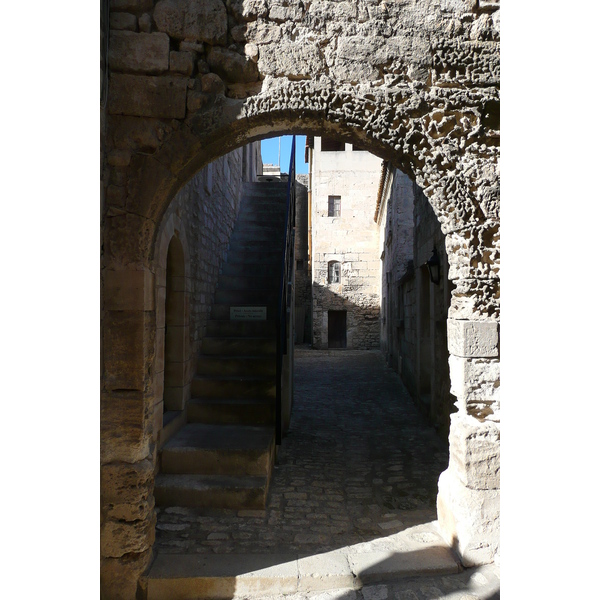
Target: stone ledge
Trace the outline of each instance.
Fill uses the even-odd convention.
[[[296,554],[210,554],[206,555],[178,554],[158,555],[148,574],[148,600],[182,600],[192,597],[229,598],[241,596],[261,598],[268,594],[290,594],[298,592],[306,593],[338,589],[359,589],[364,585],[407,577],[445,575],[460,572],[462,568],[457,558],[441,537],[436,521],[407,529],[372,543],[354,545],[329,552],[308,555]]]

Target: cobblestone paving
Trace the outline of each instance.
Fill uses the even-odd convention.
[[[363,543],[375,543],[389,535],[411,526],[434,521],[438,476],[448,465],[447,445],[424,420],[395,372],[386,367],[380,351],[320,351],[297,346],[295,358],[295,400],[290,430],[283,441],[273,476],[267,510],[211,513],[180,507],[158,509],[155,549],[161,553],[264,553],[295,552],[311,554]]]
[[[311,555],[350,546],[356,551],[386,549],[387,540],[407,528],[434,521],[438,476],[448,465],[447,445],[424,420],[397,375],[386,366],[379,351],[319,351],[297,346],[295,365],[295,402],[290,430],[282,445],[273,477],[268,505],[265,511],[227,511],[212,513],[177,507],[158,509],[156,550],[161,553],[292,553]],[[405,578],[355,589],[343,589],[287,595],[286,600],[499,600],[500,570],[497,565],[486,565],[446,576]],[[263,595],[260,600],[275,600],[283,597],[279,595]]]

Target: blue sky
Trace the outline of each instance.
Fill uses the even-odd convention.
[[[284,136],[261,140],[261,151],[263,163],[280,164],[282,172],[288,172],[290,157],[292,136]],[[306,136],[296,135],[296,173],[308,173],[308,166],[304,161],[304,152]],[[279,163],[279,141],[281,138],[281,159]]]

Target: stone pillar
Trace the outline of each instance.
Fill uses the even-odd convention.
[[[149,365],[154,355],[155,316],[154,277],[148,269],[104,269],[103,274],[103,344],[101,412],[101,596],[103,600],[129,600],[136,597],[139,578],[151,561],[155,527],[153,488],[155,461],[155,446],[152,439],[153,425],[153,410],[155,390],[148,378]]]
[[[493,562],[499,547],[500,503],[499,353],[499,326],[497,322],[448,319],[448,342],[450,357],[451,392],[457,397],[458,412],[451,415],[449,468],[440,475],[437,504],[440,527],[447,542],[453,546],[460,556],[464,566],[473,566]]]

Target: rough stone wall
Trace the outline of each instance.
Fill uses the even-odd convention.
[[[414,202],[413,183],[408,176],[398,170],[387,167],[382,174],[385,182],[389,181],[382,189],[382,203],[378,215],[381,256],[382,305],[381,332],[381,348],[388,358],[388,364],[398,371],[399,345],[404,324],[399,315],[399,306],[401,302],[398,289],[399,281],[406,273],[409,262],[413,260],[413,206]]]
[[[200,342],[204,336],[221,265],[225,259],[230,237],[240,205],[243,179],[243,149],[241,148],[215,160],[203,169],[179,191],[171,203],[165,217],[172,213],[178,214],[181,220],[185,224],[190,253],[189,262],[191,268],[190,311],[190,323],[191,341],[194,357],[198,354]]]
[[[260,152],[260,143],[255,143],[219,158],[205,167],[183,186],[170,204],[158,229],[158,241],[164,243],[163,262],[156,271],[156,333],[153,353],[157,358],[155,377],[155,402],[148,419],[153,422],[152,437],[149,455],[140,463],[131,464],[113,460],[112,456],[106,455],[101,469],[102,481],[102,539],[113,539],[112,544],[102,544],[103,563],[106,573],[111,573],[115,563],[139,571],[147,559],[154,537],[153,497],[147,484],[152,480],[155,465],[153,461],[162,424],[165,356],[165,271],[166,249],[172,236],[176,235],[184,243],[186,275],[176,293],[185,292],[185,314],[189,315],[183,328],[185,359],[183,363],[185,381],[190,381],[195,371],[196,358],[205,331],[221,265],[226,255],[229,240],[240,205],[244,173],[256,176],[256,151]],[[126,593],[132,582],[124,583],[120,578],[107,575],[102,587],[117,594]],[[124,282],[114,280],[107,295],[118,298]],[[128,423],[115,424],[113,435],[118,436],[128,432]],[[127,394],[122,392],[122,401],[127,402]]]
[[[103,294],[101,419],[103,464],[109,463],[144,496],[151,497],[153,464],[153,408],[156,396],[156,307],[154,301],[157,229],[172,198],[197,171],[216,158],[252,140],[282,132],[343,135],[410,174],[428,198],[445,234],[452,293],[448,327],[452,387],[459,411],[451,420],[449,468],[439,481],[438,516],[443,535],[454,544],[465,564],[492,561],[498,546],[499,516],[499,78],[500,2],[491,0],[425,0],[413,3],[364,0],[302,2],[270,0],[111,0],[108,103],[103,139],[102,286]],[[149,563],[153,518],[147,515],[135,526],[103,528],[101,544],[121,559],[102,563],[102,582],[119,581],[103,592],[106,598],[132,598],[133,575]],[[133,504],[129,485],[110,492],[116,504]],[[112,283],[123,282],[117,293]]]
[[[382,313],[381,326],[382,349],[387,356],[389,365],[399,372],[415,400],[443,437],[448,437],[450,417],[455,399],[450,394],[449,362],[446,326],[451,284],[447,279],[448,265],[445,253],[445,240],[436,216],[421,189],[397,169],[388,193],[383,196],[385,216],[381,221],[380,234],[382,249]],[[430,257],[434,246],[438,249],[442,266],[442,280],[439,286],[431,284],[424,265]]]
[[[419,310],[426,310],[424,318],[429,320],[429,337],[425,351],[429,357],[429,366],[431,373],[428,393],[426,400],[418,390],[417,396],[423,404],[423,409],[444,437],[448,435],[450,415],[454,410],[453,405],[456,399],[450,395],[449,361],[447,335],[447,322],[452,282],[448,280],[448,258],[446,252],[445,238],[438,220],[422,190],[415,185],[414,219],[415,225],[414,250],[415,266],[422,268],[431,256],[434,247],[437,249],[441,264],[441,280],[439,286],[429,283],[429,306],[420,306],[419,286],[415,285],[417,291],[415,319],[418,333]],[[417,349],[414,360],[417,366],[416,378],[419,378],[419,360],[416,360],[420,349]],[[426,270],[420,272],[428,278]]]
[[[307,174],[298,174],[296,184],[296,213],[295,236],[295,257],[296,261],[295,280],[295,305],[297,321],[296,326],[296,341],[306,343],[310,341],[311,297],[311,279],[308,261],[308,187],[309,179]]]
[[[346,145],[346,151],[321,152],[321,138],[315,137],[312,167],[312,276],[313,345],[317,348],[328,348],[328,310],[346,310],[346,332],[347,348],[366,349],[379,347],[380,281],[380,272],[377,224],[373,220],[382,161],[370,153],[352,150],[350,144]],[[339,283],[328,283],[328,266],[331,261],[341,262],[341,279]],[[328,216],[329,196],[340,196],[341,212],[339,217]]]

